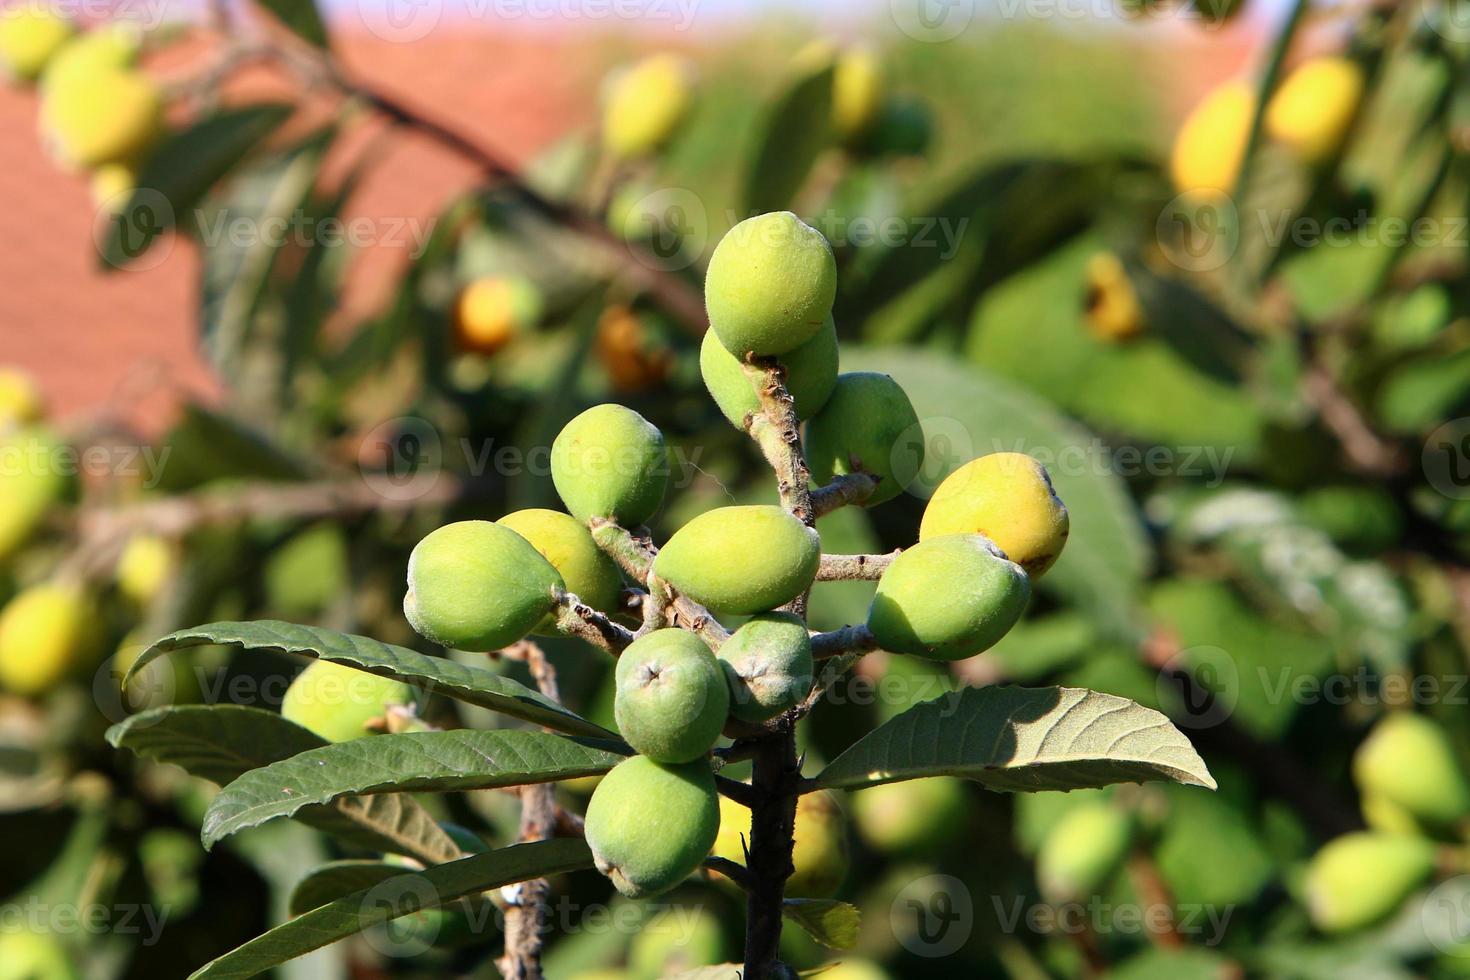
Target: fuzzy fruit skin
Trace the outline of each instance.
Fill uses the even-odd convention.
[[[993,453],[966,464],[940,484],[927,506],[920,525],[920,541],[955,534],[980,534],[987,538],[1033,578],[1046,572],[1061,554],[1071,526],[1067,509],[1056,495],[1044,465],[1022,453]]]
[[[0,60],[7,74],[22,81],[33,81],[41,74],[47,65],[73,35],[74,29],[72,23],[52,10],[26,3],[0,13]]]
[[[620,601],[623,579],[616,564],[596,544],[586,526],[568,514],[544,509],[527,509],[506,515],[497,522],[523,536],[560,574],[568,590],[596,610],[607,613],[616,612]],[[554,619],[547,619],[538,626],[537,632],[546,633],[554,630]]]
[[[620,655],[616,668],[615,716],[620,735],[639,753],[659,763],[672,764],[691,762],[708,753],[719,737],[729,713],[729,694],[723,671],[711,651],[697,635],[678,629],[661,629],[639,638]]]
[[[986,539],[978,535],[950,535],[926,540],[904,552],[883,574],[870,609],[868,624],[883,649],[937,660],[961,660],[979,653],[998,642],[1017,623],[1030,597],[1029,579],[1021,567],[997,554]]]
[[[876,54],[869,48],[855,48],[842,54],[836,62],[833,79],[833,125],[840,139],[848,143],[858,141],[873,125],[883,104],[884,82],[882,66]]]
[[[120,592],[139,606],[146,605],[159,595],[174,570],[174,551],[168,541],[158,535],[139,533],[130,538],[124,547],[115,568],[115,578]]]
[[[553,611],[566,586],[561,576],[524,537],[512,530],[483,520],[452,523],[430,533],[415,547],[408,564],[408,592],[404,600],[405,615],[416,631],[431,641],[448,647],[479,652],[500,649],[525,637]]]
[[[715,509],[695,518],[674,534],[655,559],[654,572],[684,595],[720,614],[751,615],[780,607],[804,593],[814,583],[822,551],[818,534],[778,506],[734,506]]]
[[[628,980],[652,980],[679,975],[702,967],[718,965],[725,959],[724,931],[718,918],[702,906],[687,907],[682,906],[663,910],[640,927],[630,943],[628,959]]]
[[[698,869],[712,848],[719,830],[720,809],[713,775],[704,761],[668,767],[638,755],[621,763],[605,775],[590,799],[585,816],[586,837],[600,872],[609,877],[620,892],[630,898],[652,897],[670,890]]]
[[[543,316],[544,302],[536,287],[523,279],[502,277],[485,277],[472,282],[464,288],[456,299],[452,318],[456,348],[460,351],[488,355],[498,352],[520,334],[532,328]]]
[[[831,396],[838,379],[839,348],[835,325],[829,314],[821,331],[805,343],[778,359],[787,370],[786,387],[793,398],[798,419],[805,420],[819,412]],[[725,348],[713,331],[707,331],[701,347],[700,366],[705,385],[722,412],[737,428],[744,429],[747,416],[757,413],[761,407],[754,383],[739,360]]]
[[[30,424],[39,420],[44,412],[44,400],[35,382],[28,373],[13,368],[0,368],[0,432],[17,426]]]
[[[877,785],[852,794],[851,804],[860,834],[868,843],[881,852],[900,855],[932,854],[943,849],[966,824],[968,805],[967,796],[962,780],[950,777],[931,777]]]
[[[609,518],[629,528],[643,524],[656,513],[664,498],[671,475],[663,433],[637,413],[621,405],[605,404],[587,410],[568,423],[553,443],[551,458],[552,477],[559,495],[573,516],[585,522],[594,518]]]
[[[365,725],[384,716],[389,706],[409,704],[413,699],[413,691],[408,685],[347,666],[316,659],[292,681],[283,698],[280,712],[283,717],[333,743],[345,742],[373,734]]]
[[[1353,760],[1353,776],[1363,796],[1376,798],[1398,807],[1414,820],[1439,828],[1451,828],[1470,814],[1470,788],[1448,737],[1442,728],[1429,718],[1406,711],[1395,711],[1380,721],[1357,751]]]
[[[1361,65],[1350,59],[1338,55],[1310,59],[1291,72],[1276,90],[1268,104],[1264,122],[1266,132],[1275,140],[1289,147],[1304,161],[1310,164],[1322,164],[1339,148],[1357,111],[1366,83]]]
[[[1037,858],[1037,875],[1043,895],[1053,901],[1068,901],[1094,895],[1121,866],[1131,846],[1133,829],[1130,816],[1121,809],[1100,801],[1081,804],[1068,811],[1043,840]]]
[[[791,897],[812,898],[828,898],[836,893],[846,878],[849,868],[849,855],[846,820],[835,798],[829,791],[803,794],[798,800],[794,828],[793,874],[787,881],[786,894]],[[721,826],[712,854],[743,865],[752,830],[751,810],[721,796],[720,800]]]
[[[96,611],[89,596],[78,587],[57,583],[45,583],[24,589],[0,610],[0,687],[22,697],[36,697],[45,693],[83,667],[96,646],[95,623]]]
[[[722,344],[734,357],[785,355],[818,335],[832,310],[837,284],[835,258],[825,237],[789,211],[762,214],[740,222],[723,237],[711,256],[705,283],[706,304],[711,326]]]
[[[1207,95],[1186,118],[1176,137],[1170,161],[1170,172],[1176,189],[1181,193],[1231,193],[1236,181],[1255,111],[1256,97],[1253,87],[1247,81],[1235,80],[1221,85]]]
[[[660,54],[649,57],[610,77],[605,90],[603,126],[603,145],[610,153],[619,158],[630,159],[650,155],[667,143],[687,113],[691,103],[691,68],[685,60],[671,54]]]
[[[880,479],[877,489],[867,502],[870,507],[897,497],[922,465],[925,446],[917,415],[905,391],[890,377],[880,373],[862,372],[842,374],[825,406],[808,424],[804,445],[814,480],[823,485],[837,476],[865,472]]]
[[[72,479],[61,468],[52,464],[63,445],[50,431],[39,427],[26,427],[7,434],[0,432],[0,561],[8,559],[27,543],[43,522],[48,511],[67,495],[72,486]]]
[[[1330,842],[1317,852],[1307,870],[1305,882],[1308,911],[1315,926],[1326,933],[1350,932],[1371,925],[1387,917],[1400,906],[1407,896],[1431,877],[1435,867],[1435,844],[1422,838],[1365,832],[1346,834]]]
[[[730,714],[739,720],[755,723],[766,721],[795,706],[811,688],[814,671],[813,653],[806,623],[791,613],[773,612],[756,616],[740,627],[720,649],[718,655],[730,687]]]
[[[1087,295],[1085,305],[1086,322],[1093,335],[1104,342],[1115,342],[1129,339],[1139,334],[1145,326],[1141,305],[1123,264],[1114,254],[1105,252],[1092,256],[1087,265]]]
[[[48,88],[41,109],[42,127],[63,163],[83,169],[92,169],[106,164],[136,160],[151,147],[162,131],[164,103],[160,86],[144,73],[131,70],[109,70],[98,73],[85,83],[72,83]]]

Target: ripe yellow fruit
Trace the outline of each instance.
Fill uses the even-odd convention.
[[[18,369],[0,367],[0,432],[40,420],[44,410],[44,402],[41,394],[31,375]]]
[[[845,51],[837,60],[833,78],[833,123],[839,138],[845,142],[854,142],[864,136],[876,120],[883,103],[884,78],[880,60],[871,49],[860,47]]]
[[[793,873],[787,882],[786,894],[791,897],[828,898],[837,892],[847,875],[849,862],[846,822],[834,796],[824,791],[802,795],[798,801],[794,828]],[[712,851],[713,855],[743,864],[751,836],[751,810],[726,798],[720,797],[720,829]]]
[[[90,189],[94,206],[110,213],[117,213],[127,203],[128,197],[137,186],[138,170],[134,164],[128,162],[107,163],[93,171],[91,179]]]
[[[1306,872],[1305,886],[1309,914],[1316,928],[1329,933],[1348,932],[1367,927],[1388,917],[1409,895],[1432,875],[1435,867],[1436,844],[1423,838],[1361,832],[1344,835],[1330,842],[1315,854]]]
[[[60,583],[47,583],[27,588],[14,597],[0,612],[0,687],[26,697],[40,696],[85,665],[86,658],[95,648],[95,611],[88,595],[78,586]]]
[[[32,3],[20,3],[0,11],[0,62],[9,76],[24,81],[32,81],[39,77],[49,62],[73,35],[74,29],[72,23],[49,8]]]
[[[1113,253],[1099,253],[1090,259],[1086,270],[1087,290],[1085,305],[1085,319],[1093,335],[1103,341],[1121,341],[1136,336],[1145,326],[1142,308],[1123,263]]]
[[[1470,787],[1446,732],[1432,719],[1406,711],[1395,711],[1379,722],[1355,754],[1352,768],[1354,779],[1364,796],[1379,801],[1378,813],[1386,817],[1389,805],[1401,811],[1414,821],[1442,829],[1452,829],[1470,813]]]
[[[47,88],[41,110],[42,130],[60,160],[69,165],[85,169],[137,159],[147,151],[162,131],[164,102],[160,86],[143,72],[130,70],[105,70],[88,80]]]
[[[668,378],[677,361],[673,350],[649,330],[641,317],[626,306],[616,305],[607,308],[599,320],[595,349],[598,357],[616,390],[624,392],[641,392],[657,386]]]
[[[532,284],[522,279],[496,276],[478,279],[470,283],[457,297],[452,318],[457,349],[461,351],[489,355],[501,350],[519,334],[533,327],[541,319],[544,304],[539,292]]]
[[[137,534],[128,540],[117,562],[114,573],[119,590],[125,596],[139,605],[146,605],[156,598],[172,574],[175,564],[173,546],[164,538],[151,534]]]
[[[1356,61],[1343,57],[1329,56],[1310,59],[1294,70],[1280,85],[1269,101],[1264,122],[1266,131],[1272,138],[1293,150],[1305,163],[1316,164],[1324,162],[1337,151],[1357,113],[1365,85],[1364,71]]]
[[[0,561],[9,558],[38,530],[50,509],[66,495],[72,484],[72,478],[58,463],[62,445],[51,433],[42,428],[26,427],[7,433],[0,426]]]
[[[686,114],[692,101],[691,68],[683,58],[669,54],[659,54],[647,58],[610,76],[605,89],[603,127],[603,144],[608,152],[622,159],[642,157],[657,151],[668,141]]]
[[[330,742],[344,742],[374,734],[367,724],[384,716],[390,706],[410,704],[413,699],[413,691],[408,685],[344,665],[316,659],[291,682],[282,701],[281,716],[311,731]]]
[[[1228,193],[1232,191],[1242,162],[1257,103],[1254,88],[1245,80],[1235,80],[1219,86],[1202,100],[1188,116],[1177,134],[1170,162],[1170,171],[1176,189],[1181,193]]]
[[[597,545],[587,527],[568,514],[544,509],[528,509],[507,514],[497,523],[514,531],[526,539],[561,575],[567,589],[592,608],[605,613],[617,611],[620,602],[623,580],[617,565]],[[551,628],[548,620],[538,626],[538,633]]]
[[[1070,524],[1068,511],[1056,494],[1044,465],[1023,453],[1003,452],[980,457],[957,470],[939,486],[926,508],[920,527],[920,541],[956,534],[982,534],[1032,577],[1040,576],[1056,561],[1067,540]]]
[[[69,85],[90,85],[109,72],[132,68],[137,62],[141,46],[138,33],[130,27],[122,24],[111,24],[88,31],[65,44],[48,63],[39,83],[44,93]]]

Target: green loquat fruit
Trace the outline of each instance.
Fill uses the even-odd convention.
[[[741,626],[720,648],[718,656],[730,686],[730,714],[743,721],[759,724],[797,705],[812,687],[814,664],[809,632],[802,618],[788,613],[772,612],[756,616]]]
[[[652,154],[667,143],[687,113],[692,101],[692,68],[686,60],[672,54],[657,54],[609,76],[604,92],[603,145],[610,154],[621,159],[634,159]]]
[[[615,672],[615,716],[619,732],[636,751],[654,761],[668,764],[690,762],[707,754],[718,739],[729,712],[730,697],[723,671],[714,655],[697,635],[680,629],[660,629],[639,638],[620,655]]]
[[[711,850],[719,830],[720,810],[713,774],[703,760],[670,767],[639,755],[621,762],[603,777],[589,802],[585,817],[586,837],[599,871],[608,877],[622,894],[631,898],[654,897],[673,888],[697,870]]]
[[[135,160],[145,153],[162,132],[164,103],[160,86],[143,72],[130,70],[107,70],[85,83],[71,83],[46,90],[41,109],[42,130],[61,161],[71,166],[92,169],[106,164]]]
[[[25,697],[38,697],[81,670],[96,646],[95,623],[96,611],[89,596],[78,586],[60,583],[44,583],[22,590],[0,610],[0,687]]]
[[[967,463],[941,483],[927,505],[920,527],[919,541],[956,534],[981,534],[1033,577],[1040,576],[1056,561],[1066,542],[1070,527],[1069,513],[1055,493],[1048,473],[1041,463],[1024,453],[992,453]]]
[[[628,957],[628,974],[631,980],[658,980],[724,962],[725,942],[724,931],[719,919],[703,907],[676,906],[663,910],[641,926],[631,942]]]
[[[891,854],[931,854],[943,848],[965,824],[968,805],[963,781],[950,777],[931,777],[880,784],[852,794],[851,804],[860,834],[874,849]]]
[[[78,980],[81,974],[72,963],[64,947],[50,935],[40,932],[8,929],[0,932],[0,980]]]
[[[167,539],[154,534],[138,533],[129,538],[120,555],[114,570],[114,576],[120,592],[129,599],[140,606],[149,604],[158,596],[172,574],[175,566],[174,549]]]
[[[1417,822],[1444,829],[1452,828],[1470,813],[1470,788],[1447,733],[1434,720],[1408,711],[1394,711],[1381,719],[1354,755],[1352,773],[1361,793],[1397,807]]]
[[[1208,94],[1187,116],[1176,137],[1170,160],[1170,174],[1179,193],[1215,194],[1232,192],[1241,165],[1255,112],[1256,93],[1248,81],[1234,80],[1220,86]]]
[[[712,254],[706,275],[705,296],[711,327],[723,345],[735,357],[783,355],[803,345],[821,331],[832,309],[836,291],[836,264],[831,248],[825,237],[789,211],[766,213],[744,220],[727,232]]]
[[[1005,558],[984,538],[978,535],[949,535],[925,540],[901,554],[881,577],[869,614],[868,625],[883,650],[940,660],[959,660],[978,654],[998,642],[1017,623],[1030,597],[1029,579],[1021,567]]]
[[[794,401],[797,418],[804,420],[813,416],[825,405],[836,385],[838,374],[839,348],[835,325],[829,315],[822,330],[805,343],[780,357],[779,361],[787,369],[786,386]],[[761,407],[754,382],[739,359],[729,352],[712,331],[706,331],[701,347],[700,366],[706,387],[724,415],[738,428],[744,429],[747,417],[760,411]]]
[[[1069,810],[1048,833],[1041,843],[1037,858],[1037,876],[1043,895],[1055,902],[1078,900],[1096,894],[1122,865],[1132,844],[1133,827],[1131,817],[1121,809],[1101,800],[1081,804]]]
[[[32,3],[20,3],[0,11],[0,64],[10,77],[23,81],[33,81],[41,75],[47,65],[73,36],[74,28],[71,22],[52,9]]]
[[[720,508],[699,515],[674,534],[654,561],[654,573],[681,593],[716,612],[732,615],[750,615],[775,609],[801,596],[813,583],[820,563],[821,545],[817,533],[778,506],[733,506]]]
[[[31,539],[42,524],[51,508],[66,496],[72,485],[72,480],[55,461],[63,446],[47,429],[27,427],[7,432],[0,431],[0,561],[9,558]]]
[[[313,660],[289,685],[282,701],[280,714],[286,719],[332,743],[346,742],[372,734],[369,723],[385,717],[388,707],[410,704],[415,698],[409,685],[344,665],[322,660]]]
[[[569,422],[553,442],[551,458],[552,477],[559,495],[571,513],[581,521],[607,517],[626,527],[637,527],[653,516],[663,501],[670,477],[668,454],[662,433],[636,412],[621,405],[603,404],[585,411]]]
[[[793,873],[787,881],[786,894],[791,897],[812,898],[828,898],[836,893],[847,876],[849,863],[846,823],[841,809],[832,793],[821,791],[802,795],[798,799],[794,828]],[[719,803],[721,820],[719,833],[711,853],[743,865],[746,859],[745,850],[751,843],[752,817],[750,809],[721,796]]]
[[[408,591],[404,601],[405,615],[416,631],[432,641],[448,647],[474,651],[497,650],[523,639],[553,612],[566,585],[558,572],[524,537],[509,528],[485,521],[463,521],[444,526],[427,535],[414,549],[408,564]]]
[[[1309,59],[1291,72],[1275,91],[1267,105],[1264,126],[1271,138],[1291,149],[1300,159],[1309,164],[1319,164],[1331,157],[1341,145],[1358,110],[1365,86],[1364,69],[1356,62],[1346,57],[1326,56]]]
[[[587,527],[568,514],[544,509],[527,509],[506,515],[497,522],[523,536],[560,574],[567,589],[592,608],[605,613],[612,613],[619,609],[623,580],[617,565],[597,545]],[[547,619],[540,624],[538,632],[554,632],[554,619]]]
[[[880,482],[867,503],[871,506],[896,498],[922,466],[925,443],[916,413],[905,391],[890,377],[881,373],[863,372],[840,375],[826,406],[808,422],[805,440],[806,455],[814,478],[821,485],[842,474],[865,473],[878,478]]]
[[[1337,933],[1354,931],[1377,923],[1395,911],[1411,893],[1430,878],[1435,869],[1435,844],[1423,838],[1364,832],[1346,834],[1330,842],[1315,854],[1307,869],[1305,883],[1308,911],[1315,926],[1324,932]]]

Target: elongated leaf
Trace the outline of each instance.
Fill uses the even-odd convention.
[[[223,786],[232,782],[245,773],[329,744],[318,736],[270,711],[235,705],[186,705],[163,707],[140,713],[109,729],[107,736],[109,743],[163,763],[175,764],[189,773]],[[426,810],[411,797],[397,794],[341,799],[329,805],[304,807],[296,816],[302,822],[369,850],[406,854],[433,863],[456,859],[462,853]]]
[[[356,892],[370,889],[386,880],[404,874],[404,867],[374,860],[346,860],[331,862],[316,868],[298,882],[290,897],[289,914],[297,916]]]
[[[318,47],[324,48],[328,47],[328,34],[314,0],[259,0],[260,5],[268,10],[285,26],[302,39]]]
[[[250,622],[220,622],[175,632],[157,641],[136,659],[123,680],[124,685],[147,664],[174,650],[213,644],[232,645],[248,651],[268,650],[304,655],[356,668],[380,676],[391,677],[478,706],[571,734],[593,737],[614,737],[610,732],[582,718],[530,688],[485,669],[468,666],[371,639],[315,627],[270,620]]]
[[[273,929],[196,971],[189,980],[242,980],[377,925],[426,908],[434,908],[483,891],[535,878],[593,867],[591,851],[583,840],[560,839],[525,843],[416,872],[404,873],[333,901]]]
[[[329,803],[349,795],[494,788],[547,782],[604,774],[625,757],[614,751],[618,743],[582,741],[537,731],[502,730],[494,731],[458,730],[375,736],[317,748],[241,775],[217,796],[204,817],[201,837],[207,849],[226,836],[277,818],[291,816],[307,805]]]
[[[783,904],[783,913],[785,917],[798,925],[820,944],[830,949],[847,950],[855,947],[859,936],[861,913],[857,907],[841,901],[812,899],[786,899]]]
[[[768,118],[747,179],[744,202],[747,214],[778,210],[789,207],[822,150],[829,144],[833,80],[833,69],[829,66],[799,78],[781,95]]]
[[[290,105],[269,103],[224,110],[169,136],[150,156],[139,175],[137,186],[128,201],[111,219],[100,247],[104,269],[120,269],[138,258],[164,234],[188,218],[203,196],[257,145],[288,119],[293,110]]]
[[[1215,782],[1187,738],[1162,714],[1120,697],[1074,688],[1024,688],[1003,686],[965,689],[916,706],[869,733],[835,759],[818,777],[813,788],[862,788],[889,782],[940,775],[961,776],[1001,791],[1073,790],[1126,782],[1165,780],[1214,789]]]

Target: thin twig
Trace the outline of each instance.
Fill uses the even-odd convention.
[[[589,524],[595,543],[607,554],[635,581],[647,582],[652,572],[652,564],[659,551],[648,538],[634,534],[614,522],[602,519],[593,519]],[[668,619],[669,625],[686,629],[700,635],[713,649],[717,649],[729,638],[729,634],[707,608],[675,592],[670,600],[673,616]]]
[[[844,581],[868,581],[877,580],[897,558],[902,551],[896,551],[885,555],[822,555],[817,580],[821,582]]]
[[[751,883],[751,878],[748,869],[738,863],[723,857],[710,857],[705,859],[704,867],[709,870],[717,872],[729,879],[744,890],[749,890]]]
[[[750,784],[740,781],[716,775],[716,785],[720,794],[748,808],[754,806],[757,798],[752,789]]]
[[[864,473],[839,475],[829,485],[811,491],[811,504],[816,517],[822,517],[845,506],[864,504],[878,488],[879,480],[874,476]]]
[[[636,639],[634,633],[586,604],[574,594],[564,592],[558,599],[557,629],[562,633],[580,638],[600,647],[616,657]]]
[[[811,641],[814,658],[820,660],[851,653],[867,653],[879,649],[878,641],[866,625],[862,624],[824,633],[812,634]]]

